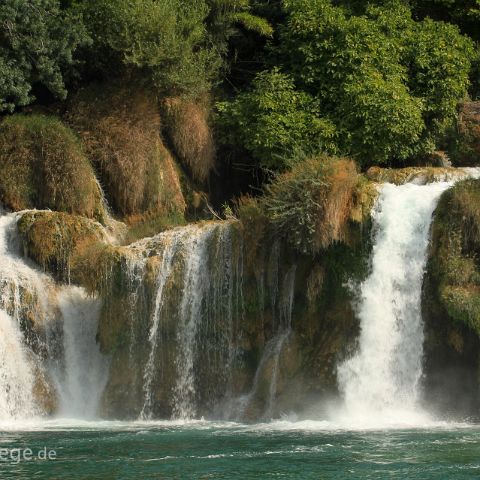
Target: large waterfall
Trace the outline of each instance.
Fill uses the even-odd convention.
[[[335,375],[336,352],[347,350],[346,328],[353,332],[360,320],[360,333],[354,354],[337,366],[338,385],[344,398],[343,407],[335,410],[335,424],[362,427],[376,425],[416,425],[430,419],[420,404],[424,334],[421,313],[422,286],[433,214],[441,194],[455,183],[448,179],[428,184],[383,185],[372,213],[373,233],[369,275],[358,285],[354,316],[337,332],[333,331],[350,313],[341,307],[334,315],[321,317],[322,309],[337,292],[322,293],[326,261],[316,257],[314,269],[277,239],[267,248],[260,249],[258,265],[249,265],[247,242],[243,225],[235,220],[203,222],[169,230],[126,246],[105,246],[115,252],[99,275],[106,280],[101,300],[77,286],[60,284],[24,257],[16,223],[21,213],[0,215],[0,421],[55,415],[72,418],[91,419],[103,412],[110,417],[150,420],[156,418],[189,419],[205,417],[235,420],[277,419],[291,405],[289,388],[298,388],[299,407],[306,383],[315,402],[319,382]],[[329,364],[315,363],[324,376],[308,376],[312,358],[327,359]],[[327,357],[316,351],[317,344],[334,347]],[[332,331],[332,337],[317,335],[320,329]],[[346,297],[339,297],[344,304],[350,305]]]
[[[343,420],[351,424],[416,424],[424,417],[419,406],[419,383],[422,375],[423,329],[421,314],[421,295],[432,216],[440,196],[452,183],[439,182],[421,186],[411,183],[399,186],[388,184],[383,185],[376,207],[373,212],[374,232],[374,243],[371,262],[371,273],[360,287],[360,295],[357,311],[361,324],[358,353],[338,367],[339,384],[345,398],[345,410],[342,414]]]

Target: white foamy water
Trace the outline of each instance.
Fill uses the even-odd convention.
[[[64,353],[63,370],[61,374],[55,373],[59,394],[59,414],[66,417],[87,419],[94,418],[97,414],[102,394],[108,379],[108,361],[101,353],[96,340],[96,336],[101,305],[99,300],[88,296],[83,288],[70,286],[62,288],[58,295],[58,304],[63,320],[63,349]]]
[[[37,360],[35,356],[26,346],[20,326],[23,311],[25,307],[25,295],[29,296],[31,300],[36,302],[35,306],[38,310],[38,321],[42,321],[47,315],[48,292],[50,285],[46,276],[35,270],[25,263],[19,254],[19,246],[16,236],[16,223],[17,217],[13,215],[2,215],[0,219],[0,420],[4,421],[8,420],[33,417],[37,412],[33,394],[35,383],[35,371]]]
[[[0,215],[0,421],[4,422],[32,420],[42,413],[37,403],[39,399],[35,397],[35,390],[38,386],[38,394],[43,394],[41,384],[48,379],[38,377],[46,374],[56,391],[60,414],[84,418],[94,417],[106,382],[108,365],[107,361],[100,353],[95,341],[100,305],[99,301],[87,296],[82,288],[70,286],[58,287],[53,280],[20,255],[21,247],[16,226],[18,214]],[[45,332],[45,337],[34,340],[56,358],[47,363],[34,350],[22,330],[22,322],[32,323],[27,328],[31,330],[35,326],[35,335]],[[59,321],[61,334],[56,333],[49,338],[48,333]],[[61,352],[60,358],[53,352]]]
[[[15,419],[34,415],[35,407],[32,397],[32,392],[34,384],[33,367],[23,344],[21,334],[18,327],[13,318],[8,315],[5,311],[0,310],[0,421]]]
[[[374,233],[371,272],[360,288],[360,298],[357,311],[361,324],[358,352],[338,367],[339,384],[345,400],[345,407],[338,415],[337,420],[353,425],[366,426],[373,423],[379,425],[416,425],[428,422],[428,415],[418,406],[419,384],[422,373],[422,361],[424,336],[421,312],[421,294],[432,216],[441,194],[452,185],[447,181],[420,186],[411,183],[399,186],[386,184],[381,187],[381,193],[373,213]]]

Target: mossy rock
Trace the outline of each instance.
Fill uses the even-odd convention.
[[[387,168],[383,168],[375,166],[368,169],[366,176],[368,180],[379,183],[391,183],[397,185],[402,185],[406,183],[415,183],[423,185],[437,181],[445,181],[457,178],[466,178],[467,174],[460,169],[449,167],[410,167],[397,169]]]
[[[86,151],[98,172],[106,193],[109,204],[115,213],[123,217],[148,213],[155,216],[183,215],[186,207],[175,162],[163,143],[160,133],[161,123],[155,94],[133,85],[129,88],[115,86],[95,85],[81,91],[73,98],[67,115],[67,119],[80,136]]]
[[[443,194],[438,205],[432,228],[432,240],[428,270],[436,289],[437,300],[443,307],[452,320],[465,324],[480,336],[480,184],[480,180],[468,180],[460,182],[454,187]]]
[[[365,175],[359,175],[357,186],[353,193],[353,205],[350,214],[350,220],[358,224],[364,223],[370,216],[375,203],[379,195],[378,183],[368,180]]]
[[[126,245],[136,241],[147,237],[151,237],[166,230],[176,227],[186,225],[186,221],[183,214],[175,212],[168,214],[156,213],[153,212],[141,215],[134,215],[130,216],[125,219],[128,229],[124,241]]]
[[[18,114],[6,118],[0,125],[0,169],[2,173],[0,177],[0,200],[6,207],[16,211],[26,209],[36,208],[49,209],[76,214],[103,221],[105,217],[102,194],[92,168],[75,134],[57,118],[43,115],[22,115]]]
[[[105,241],[105,230],[99,223],[77,215],[71,215],[61,212],[37,211],[29,211],[22,214],[18,221],[18,228],[23,241],[25,254],[57,278],[65,282],[76,277],[74,269],[72,270],[72,262],[75,256],[81,255],[82,251],[86,249],[89,244]]]

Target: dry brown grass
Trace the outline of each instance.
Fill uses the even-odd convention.
[[[160,134],[161,122],[155,99],[146,92],[138,89],[93,87],[78,94],[72,103],[68,118],[82,138],[86,150],[99,172],[110,204],[116,213],[124,216],[151,211],[174,212],[184,213],[185,205],[178,177],[173,164],[173,160],[163,144]]]
[[[357,169],[355,163],[349,159],[339,159],[334,164],[328,179],[329,188],[326,191],[325,197],[323,201],[323,215],[318,218],[319,223],[317,227],[318,234],[317,245],[322,248],[326,248],[332,243],[345,239],[345,228],[350,217],[353,204],[353,197],[358,181]]]
[[[267,213],[271,221],[277,228],[280,234],[286,238],[295,248],[304,253],[314,254],[336,242],[345,240],[348,222],[351,217],[354,201],[354,196],[358,183],[358,175],[355,163],[350,159],[326,157],[319,157],[306,160],[296,165],[291,171],[278,176],[272,184],[268,186],[264,201]]]
[[[104,214],[102,195],[94,174],[92,167],[83,152],[78,140],[71,130],[57,118],[41,115],[15,115],[4,120],[0,125],[0,197],[3,204],[15,211],[30,208],[45,208],[72,213],[103,220]]]
[[[167,132],[171,140],[176,153],[181,160],[190,171],[195,180],[203,183],[207,180],[209,175],[215,164],[215,149],[212,132],[209,123],[209,109],[207,100],[196,101],[186,100],[179,98],[168,98],[163,101],[163,109]]]

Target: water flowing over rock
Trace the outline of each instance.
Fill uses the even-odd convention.
[[[58,294],[58,306],[63,320],[62,324],[63,336],[63,368],[61,372],[53,372],[59,393],[59,415],[68,417],[85,419],[94,418],[97,414],[102,394],[108,378],[108,363],[101,354],[95,340],[101,303],[98,299],[88,297],[80,287],[63,287]]]
[[[463,171],[447,180],[382,185],[370,220],[352,227],[347,240],[333,244],[316,256],[298,253],[268,229],[253,243],[244,223],[236,220],[202,222],[169,230],[125,246],[112,245],[105,236],[92,243],[93,261],[81,265],[91,296],[82,287],[59,284],[23,256],[16,222],[23,213],[0,216],[0,421],[46,415],[88,419],[95,417],[150,420],[161,418],[188,420],[201,417],[242,421],[271,420],[290,413],[327,418],[331,399],[344,398],[344,406],[333,413],[335,424],[358,426],[405,424],[418,424],[431,418],[422,407],[423,385],[434,385],[423,380],[424,324],[422,316],[422,292],[432,218],[439,198],[456,180],[480,174],[478,170]],[[445,336],[458,349],[467,344],[469,359],[473,358],[476,343],[449,330]],[[443,347],[430,346],[426,349],[438,359]],[[430,362],[428,372],[437,372],[435,365]]]
[[[41,272],[22,258],[19,238],[16,226],[19,215],[9,214],[0,217],[0,370],[0,420],[7,421],[16,418],[28,419],[40,415],[57,413],[74,415],[80,418],[95,416],[103,387],[99,377],[106,378],[107,366],[95,343],[99,305],[99,301],[91,298],[79,287],[58,287],[51,277]]]
[[[123,286],[127,291],[122,293],[128,298],[137,299],[129,303],[129,335],[127,340],[130,360],[129,370],[136,389],[142,391],[142,403],[138,414],[143,418],[150,418],[158,413],[159,406],[175,418],[191,418],[197,416],[197,404],[212,406],[221,397],[227,394],[235,356],[235,345],[238,319],[241,314],[242,251],[241,238],[229,222],[213,222],[171,230],[133,245],[125,251],[125,261],[129,267],[125,270],[127,275]],[[142,377],[134,374],[139,368],[143,371]],[[139,298],[148,299],[140,305]]]
[[[381,193],[373,213],[374,243],[371,261],[371,272],[367,279],[361,284],[357,312],[361,322],[358,353],[338,366],[339,383],[345,398],[345,411],[341,413],[352,423],[415,423],[423,414],[419,406],[419,385],[422,373],[422,361],[424,337],[421,310],[422,283],[426,264],[430,225],[435,208],[442,193],[453,184],[448,182],[439,182],[421,186],[410,183],[399,186],[388,184],[382,186]]]

